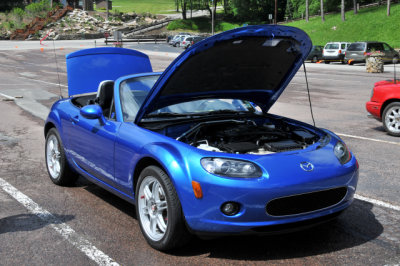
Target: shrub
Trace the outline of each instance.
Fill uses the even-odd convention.
[[[51,10],[50,6],[50,2],[46,0],[43,0],[37,3],[32,3],[26,6],[25,8],[26,12],[32,14],[32,15],[36,15],[42,12],[46,12]]]
[[[11,11],[11,15],[12,14],[20,19],[21,19],[26,15],[25,11],[21,8],[15,8]]]

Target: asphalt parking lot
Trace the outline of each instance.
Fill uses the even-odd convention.
[[[381,74],[367,74],[364,65],[351,66],[338,64],[306,64],[312,103],[316,126],[331,130],[343,138],[358,159],[360,166],[360,177],[355,203],[335,221],[305,231],[277,236],[247,236],[227,237],[209,240],[194,239],[182,249],[168,253],[159,252],[149,247],[141,234],[133,206],[104,190],[80,178],[75,187],[57,187],[49,180],[44,161],[44,149],[43,122],[53,102],[57,100],[60,94],[67,96],[67,79],[65,65],[65,54],[76,50],[103,45],[100,39],[95,43],[91,41],[66,41],[53,43],[49,42],[42,46],[37,42],[0,42],[0,183],[0,265],[33,264],[59,265],[156,264],[320,264],[385,265],[398,265],[400,261],[400,188],[399,171],[400,139],[386,134],[380,122],[366,117],[365,102],[369,99],[374,82],[385,79],[393,78],[394,65],[385,65],[385,72]],[[312,124],[304,73],[301,69],[270,112]],[[132,44],[125,47],[141,50],[149,54],[154,71],[162,71],[183,50],[162,44]],[[400,67],[396,67],[400,76]]]

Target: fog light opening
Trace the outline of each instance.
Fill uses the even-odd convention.
[[[226,215],[228,216],[232,216],[237,214],[239,212],[240,208],[239,204],[235,202],[227,202],[223,204],[222,204],[221,208],[221,212]]]

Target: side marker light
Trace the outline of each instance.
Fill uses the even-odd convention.
[[[192,181],[192,185],[194,193],[196,198],[201,199],[203,196],[202,190],[200,184],[201,183],[195,182],[197,181]]]

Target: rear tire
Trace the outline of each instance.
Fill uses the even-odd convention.
[[[399,62],[399,57],[398,56],[394,56],[392,62],[394,64],[398,64]]]
[[[149,245],[158,250],[168,250],[182,246],[188,242],[191,236],[186,227],[179,198],[169,177],[163,170],[156,166],[148,166],[140,174],[135,193],[136,208],[136,212],[141,231]]]
[[[48,132],[46,137],[45,146],[45,159],[48,173],[50,178],[53,183],[62,186],[69,186],[75,183],[79,175],[71,169],[67,161],[63,145],[60,137],[58,132],[55,128],[51,128]]]
[[[384,110],[383,114],[382,119],[383,126],[389,135],[396,136],[400,136],[400,102],[393,102],[388,105]]]
[[[313,56],[312,61],[312,63],[316,63],[318,61],[318,57],[317,56]]]
[[[325,60],[324,63],[326,64],[330,64],[330,61]]]

